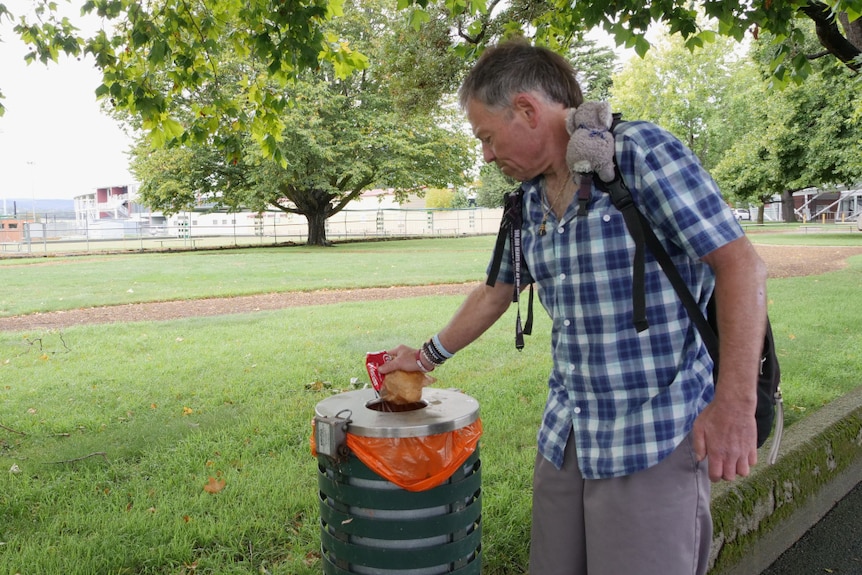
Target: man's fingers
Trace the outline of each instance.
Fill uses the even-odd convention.
[[[718,482],[722,480],[724,471],[723,462],[721,459],[713,454],[708,458],[708,473],[711,482]]]
[[[696,423],[692,431],[692,447],[697,460],[699,462],[703,461],[707,456],[705,436]]]
[[[416,350],[403,345],[399,345],[393,349],[388,351],[392,359],[384,363],[378,367],[378,371],[383,375],[396,370],[413,371],[419,370],[415,360]]]

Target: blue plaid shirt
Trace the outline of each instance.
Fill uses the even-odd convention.
[[[537,234],[544,214],[540,177],[524,184],[523,254],[532,280],[538,285],[540,301],[552,319],[553,369],[549,378],[549,394],[537,440],[540,452],[557,467],[562,466],[567,438],[573,425],[580,469],[586,479],[624,476],[650,467],[669,455],[690,431],[694,420],[713,397],[712,362],[684,307],[651,253],[646,249],[646,300],[649,329],[638,334],[632,323],[632,266],[634,245],[620,212],[612,205],[608,194],[593,186],[586,216],[577,216],[577,200],[571,204],[561,220],[549,213],[546,235]],[[744,234],[715,184],[691,151],[666,131],[648,122],[626,122],[615,128],[616,155],[625,183],[703,309],[715,287],[712,271],[699,258]],[[499,277],[501,281],[513,282],[508,242]]]

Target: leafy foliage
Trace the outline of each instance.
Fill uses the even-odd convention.
[[[173,152],[149,152],[139,146],[135,172],[142,184],[140,194],[150,206],[170,212],[186,208],[193,197],[215,208],[245,206],[259,211],[270,205],[289,213],[301,214],[309,221],[309,244],[326,245],[325,221],[370,187],[394,188],[400,199],[427,186],[443,186],[460,183],[474,161],[475,147],[460,128],[460,120],[451,106],[433,112],[420,105],[399,105],[399,96],[391,90],[392,69],[379,64],[384,60],[376,58],[364,70],[342,78],[333,65],[322,64],[317,70],[300,72],[291,83],[291,104],[281,109],[278,120],[283,127],[277,137],[237,130],[235,153],[229,161],[208,147],[193,143],[170,160],[163,159]],[[393,15],[371,2],[345,6],[344,17],[328,26],[332,33],[348,38],[365,52],[377,55],[394,41],[387,37]],[[439,100],[438,86],[425,91],[425,98]],[[247,64],[237,61],[234,68],[241,69]]]
[[[728,144],[719,135],[726,132],[727,119],[724,106],[732,93],[730,79],[731,73],[741,56],[733,51],[733,42],[723,37],[693,53],[687,49],[681,37],[664,35],[657,40],[654,48],[641,59],[632,59],[613,79],[612,96],[611,100],[615,109],[623,114],[623,119],[652,121],[667,129],[694,151],[708,169],[717,163]]]
[[[679,37],[660,37],[653,50],[642,59],[633,59],[614,79],[612,103],[625,119],[643,119],[655,122],[670,130],[693,150],[717,180],[723,192],[732,203],[755,204],[761,207],[758,217],[762,222],[762,207],[776,196],[787,195],[785,219],[793,220],[791,193],[802,188],[854,183],[862,179],[862,162],[858,154],[862,132],[855,95],[859,89],[859,77],[833,60],[816,60],[810,64],[814,74],[802,85],[791,84],[775,91],[771,67],[772,39],[764,34],[747,53],[732,50],[729,41],[721,39],[693,53],[687,50]],[[806,54],[817,47],[810,40],[796,49],[796,54]]]
[[[570,59],[573,63],[578,73],[578,80],[585,100],[596,100],[605,101],[609,99],[612,83],[612,78],[617,62],[616,54],[607,47],[599,46],[595,41],[584,40],[577,43],[570,52]]]
[[[453,189],[443,188],[431,188],[425,191],[425,202],[427,208],[452,208],[456,194]]]
[[[737,73],[745,75],[735,82],[739,89],[734,98],[738,105],[737,116],[745,126],[744,137],[738,137],[715,169],[714,174],[724,190],[739,200],[761,204],[772,200],[774,195],[785,195],[787,207],[784,219],[793,220],[790,193],[809,187],[824,187],[841,184],[852,185],[862,179],[862,163],[858,151],[862,136],[862,123],[855,112],[854,97],[860,88],[859,78],[831,60],[815,63],[816,72],[804,84],[789,86],[779,92],[769,92],[764,79],[769,73],[768,47],[758,42],[754,47],[753,54],[759,77],[744,69]]]
[[[280,114],[291,102],[289,84],[303,72],[328,64],[340,79],[368,66],[367,55],[325,24],[343,15],[342,0],[303,0],[274,4],[268,0],[215,2],[211,0],[155,0],[144,4],[133,0],[79,0],[82,16],[101,18],[102,27],[93,34],[83,34],[70,19],[60,15],[54,0],[35,0],[33,12],[18,16],[15,32],[32,48],[27,60],[56,61],[61,53],[73,56],[92,55],[104,78],[96,93],[126,116],[134,117],[156,146],[177,143],[214,143],[235,160],[244,134],[249,134],[267,151],[276,154],[275,142],[284,128]],[[651,45],[646,32],[658,24],[680,37],[688,49],[700,48],[714,41],[717,32],[702,26],[702,17],[718,23],[717,34],[738,41],[765,33],[775,39],[771,49],[771,69],[776,83],[801,82],[811,73],[810,54],[796,53],[793,47],[816,35],[822,50],[857,72],[862,66],[862,0],[837,0],[829,4],[808,0],[701,2],[674,0],[651,3],[640,0],[601,0],[593,2],[502,0],[398,0],[388,9],[404,13],[404,19],[379,23],[398,32],[377,56],[389,62],[393,93],[399,106],[424,108],[437,102],[429,95],[449,89],[463,68],[489,43],[520,34],[565,54],[588,30],[601,28],[613,36],[618,44],[645,56]],[[235,59],[250,63],[238,71],[225,65]],[[0,2],[0,18],[13,16]],[[813,21],[814,29],[802,25]]]
[[[104,78],[96,96],[108,100],[113,109],[136,119],[155,145],[206,143],[212,138],[234,156],[239,146],[244,131],[260,140],[283,129],[280,113],[290,101],[290,93],[281,89],[302,71],[328,61],[341,77],[368,64],[365,58],[336,35],[324,32],[324,24],[342,11],[341,0],[302,0],[274,4],[267,0],[245,0],[241,2],[212,2],[204,0],[157,0],[148,4],[132,0],[85,0],[81,6],[82,17],[99,18],[102,26],[91,35],[83,35],[67,17],[60,16],[53,0],[37,0],[33,16],[21,15],[14,30],[32,48],[25,58],[29,61],[56,62],[61,52],[71,56],[92,55]],[[224,65],[238,59],[251,63],[240,72]],[[0,4],[0,15],[7,10]]]

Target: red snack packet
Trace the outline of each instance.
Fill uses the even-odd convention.
[[[390,354],[384,350],[385,351],[373,352],[368,352],[366,355],[366,368],[370,378],[373,388],[379,393],[383,385],[385,376],[379,373],[378,369],[380,365],[391,360],[392,358]]]

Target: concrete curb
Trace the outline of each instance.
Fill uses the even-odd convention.
[[[749,477],[741,481],[714,485],[712,499],[714,531],[709,575],[757,575],[771,564],[862,480],[862,386],[834,401],[792,425],[785,433],[778,461],[772,467],[760,462]],[[767,441],[759,455],[759,461],[765,462],[771,441]]]

